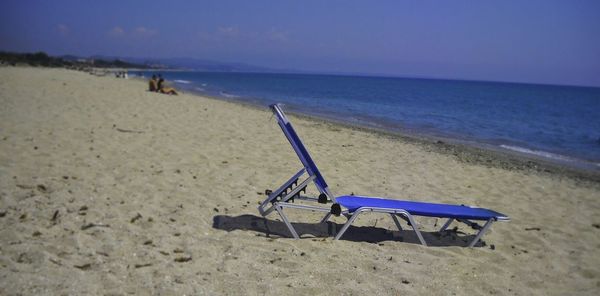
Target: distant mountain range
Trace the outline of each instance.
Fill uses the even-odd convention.
[[[191,70],[201,71],[222,72],[275,72],[279,73],[292,72],[296,72],[291,70],[276,69],[240,63],[236,63],[222,62],[191,58],[143,58],[96,55],[88,57],[81,57],[70,55],[60,56],[62,59],[75,61],[83,59],[116,60],[122,61],[134,64],[144,65],[153,68]]]

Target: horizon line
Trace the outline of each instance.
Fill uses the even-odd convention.
[[[230,65],[240,65],[265,69],[262,71],[251,70],[231,71],[215,71],[194,69],[193,67],[189,68],[174,67],[167,65],[169,68],[162,70],[175,70],[222,73],[254,73],[258,74],[262,73],[283,74],[304,74],[321,75],[366,77],[389,78],[414,79],[427,79],[434,80],[457,81],[474,82],[495,83],[518,84],[529,85],[574,87],[585,88],[600,88],[600,85],[574,84],[561,84],[542,82],[521,81],[499,80],[491,80],[472,78],[466,78],[420,75],[389,74],[373,72],[343,72],[322,70],[305,70],[295,69],[275,68],[268,66],[263,66],[245,62],[235,61],[225,61],[182,56],[178,57],[139,57],[123,56],[103,54],[79,55],[67,53],[65,54],[47,55],[57,57],[71,56],[85,58],[90,58],[96,56],[109,58],[113,58],[124,61],[128,59],[153,60],[170,59],[186,59]],[[44,52],[43,50],[27,52],[23,51],[19,52],[0,50],[0,52],[31,53]]]

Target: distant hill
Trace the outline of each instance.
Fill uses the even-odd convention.
[[[148,68],[145,65],[132,63],[118,59],[99,59],[81,58],[73,55],[58,57],[50,56],[44,52],[28,53],[24,53],[6,52],[0,51],[0,63],[12,65],[23,65],[47,67],[83,68],[87,68],[91,67],[98,68]]]
[[[60,67],[85,67],[108,68],[127,68],[150,69],[168,69],[189,70],[213,72],[247,72],[270,73],[297,73],[302,71],[269,68],[242,63],[228,62],[223,62],[192,58],[145,58],[127,57],[96,55],[85,57],[73,55],[50,56],[43,52],[31,53],[24,53],[4,52],[0,51],[0,61],[11,64],[27,64],[33,66]]]
[[[27,53],[1,52],[0,53],[0,63],[5,64],[13,65],[26,64],[32,66],[57,67],[63,66],[64,62],[62,59],[54,57],[48,56],[45,52]]]
[[[149,67],[156,68],[191,70],[217,72],[289,72],[289,71],[258,66],[241,63],[237,63],[223,62],[192,58],[146,58],[124,57],[104,56],[96,55],[89,58],[110,59],[118,59],[132,63],[145,65]]]

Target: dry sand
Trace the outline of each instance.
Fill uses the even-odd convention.
[[[484,247],[464,248],[465,235],[450,235],[439,241],[431,231],[443,221],[428,218],[418,220],[433,248],[419,245],[411,231],[397,232],[388,216],[369,214],[360,217],[343,241],[333,241],[328,234],[345,221],[341,216],[333,219],[334,224],[319,226],[317,214],[289,211],[291,219],[298,222],[303,239],[293,241],[276,215],[269,216],[267,226],[255,209],[266,188],[275,189],[301,166],[269,111],[192,95],[170,96],[147,92],[145,82],[94,76],[64,69],[0,68],[0,295],[124,294],[197,295],[299,295],[314,294],[341,295],[490,295],[597,295],[600,288],[600,183],[534,170],[514,170],[468,162],[450,153],[440,153],[426,144],[293,116],[294,124],[336,194],[354,193],[425,201],[472,204],[494,209],[511,216],[512,222],[496,223],[484,238]]]

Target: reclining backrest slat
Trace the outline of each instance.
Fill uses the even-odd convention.
[[[273,112],[277,116],[278,123],[286,137],[292,146],[297,155],[309,174],[310,175],[315,177],[315,183],[321,193],[328,194],[328,186],[316,165],[291,124],[281,109],[277,104],[275,104],[270,106]]]

